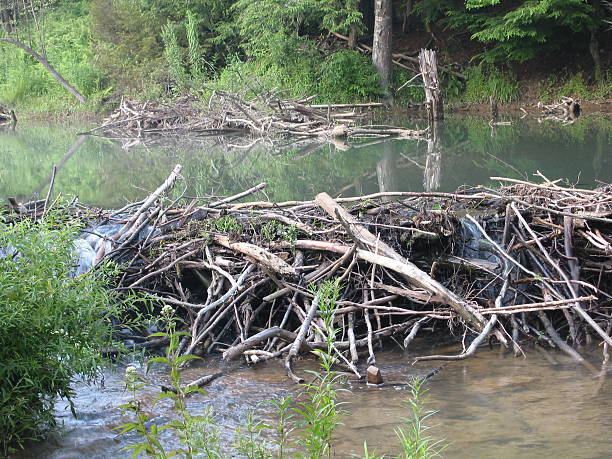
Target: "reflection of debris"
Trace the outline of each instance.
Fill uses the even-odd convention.
[[[579,101],[569,97],[562,96],[561,101],[555,104],[546,105],[539,102],[536,106],[542,110],[543,117],[538,118],[538,122],[542,122],[547,120],[551,120],[559,122],[563,124],[571,124],[581,115],[581,106]]]
[[[509,126],[513,124],[513,122],[511,121],[494,121],[492,118],[489,123],[489,126],[493,127],[494,126]]]
[[[0,107],[0,126],[6,125],[10,126],[11,129],[15,129],[17,122],[17,118],[14,110],[9,110],[1,106]]]

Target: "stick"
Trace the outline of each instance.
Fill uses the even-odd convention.
[[[223,353],[223,360],[231,360],[235,358],[254,347],[258,344],[271,338],[279,338],[289,343],[295,343],[297,336],[296,334],[278,327],[273,327],[262,331],[248,338],[244,341],[237,345],[229,348]],[[300,343],[300,349],[305,352],[311,349],[309,345],[305,342]]]
[[[403,344],[404,348],[407,348],[409,344],[413,341],[417,334],[423,323],[430,319],[426,317],[419,319],[413,326],[410,332],[406,337],[404,340]]]
[[[209,208],[213,208],[218,207],[222,205],[242,198],[249,195],[257,192],[267,187],[267,182],[263,182],[249,189],[237,194],[220,200],[212,203],[207,206]]]
[[[305,319],[301,326],[297,336],[290,349],[285,361],[285,367],[291,379],[298,383],[302,383],[303,379],[295,376],[292,371],[291,367],[292,361],[299,352],[311,323],[317,311],[319,302],[319,297],[317,294],[312,303]]]

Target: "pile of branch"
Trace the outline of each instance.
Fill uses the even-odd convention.
[[[217,90],[213,92],[206,106],[193,97],[187,96],[168,103],[122,99],[119,108],[99,126],[85,133],[117,138],[138,137],[149,134],[161,135],[180,134],[212,135],[237,133],[261,136],[293,136],[309,138],[386,137],[425,138],[428,130],[412,130],[399,127],[378,125],[356,126],[355,122],[362,116],[358,110],[383,105],[378,103],[313,105],[307,105],[305,101],[282,100],[275,97],[263,98],[253,101],[248,101],[236,95]]]
[[[538,102],[537,107],[541,110],[542,116],[537,120],[540,122],[552,120],[564,124],[571,124],[581,115],[581,108],[580,101],[569,97],[562,96],[559,102],[552,104],[545,104]]]
[[[163,198],[180,177],[180,165],[149,198],[112,212],[98,211],[88,234],[97,234],[96,228],[115,226],[118,230],[91,243],[95,250],[95,264],[109,258],[120,261],[126,269],[116,286],[119,290],[144,292],[159,303],[175,307],[189,335],[180,345],[183,355],[222,351],[226,360],[242,356],[252,363],[283,356],[289,375],[297,381],[291,365],[298,354],[323,346],[326,331],[318,315],[319,293],[317,286],[328,279],[339,279],[342,291],[335,317],[339,332],[333,337],[338,366],[359,374],[359,362],[373,363],[386,338],[392,338],[406,348],[417,335],[450,336],[472,343],[455,355],[426,355],[415,360],[454,360],[468,357],[488,338],[521,354],[524,343],[539,342],[559,349],[578,361],[586,362],[575,348],[588,342],[602,342],[607,350],[612,322],[612,185],[592,190],[580,189],[543,178],[539,183],[492,177],[506,185],[496,190],[479,187],[450,193],[432,192],[399,192],[335,199],[322,192],[312,201],[269,202],[265,201],[238,202],[266,187],[264,183],[225,199],[202,198],[189,200]]]
[[[11,124],[14,126],[17,122],[17,118],[15,113],[14,110],[10,109],[10,110],[2,106],[0,106],[0,125],[7,124]]]

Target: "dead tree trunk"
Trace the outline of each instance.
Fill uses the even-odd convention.
[[[9,38],[0,38],[0,42],[10,43],[18,47],[27,53],[43,65],[51,75],[75,97],[82,103],[86,102],[86,98],[75,88],[59,74],[46,58],[39,54],[31,48],[23,43],[17,40]]]
[[[432,50],[422,49],[419,55],[419,63],[423,81],[429,120],[433,122],[444,118],[442,95],[441,95],[438,77],[436,52]]]
[[[375,0],[375,15],[374,34],[372,50],[372,61],[377,70],[380,77],[380,82],[385,93],[388,93],[391,75],[392,53],[392,48],[391,44],[392,38],[392,4],[391,0]]]

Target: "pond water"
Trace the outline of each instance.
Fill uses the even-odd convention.
[[[528,349],[527,358],[513,356],[496,350],[482,349],[473,358],[448,364],[426,384],[428,391],[426,408],[439,411],[429,422],[436,427],[427,432],[448,445],[442,456],[452,458],[608,458],[612,449],[612,439],[609,434],[612,424],[612,383],[595,377],[585,368],[568,360],[564,355]],[[435,367],[422,364],[411,366],[414,356],[432,351],[418,344],[409,351],[385,351],[377,354],[377,363],[388,383],[380,389],[352,381],[347,387],[351,391],[344,394],[346,415],[335,436],[335,457],[359,457],[363,452],[363,442],[367,441],[369,450],[381,453],[399,453],[394,428],[410,413],[404,401],[410,395],[406,384],[413,376],[425,374]],[[120,449],[137,441],[134,436],[117,437],[111,429],[129,420],[115,407],[129,400],[131,394],[125,391],[121,370],[106,372],[104,385],[94,387],[78,386],[76,401],[79,419],[74,419],[65,403],[58,404],[58,417],[66,426],[63,436],[29,448],[18,457],[45,457],[57,459],[86,457],[95,458],[129,457]],[[190,411],[196,415],[211,406],[224,433],[222,442],[229,445],[234,426],[243,424],[247,410],[253,408],[258,416],[272,420],[271,409],[257,405],[263,400],[298,392],[298,388],[286,376],[281,362],[270,362],[252,367],[237,363],[223,363],[216,359],[209,360],[184,371],[184,380],[188,381],[220,369],[228,373],[207,387],[207,395],[193,395],[189,402]],[[140,392],[139,397],[147,407],[159,392],[159,381],[168,379],[164,372],[156,370],[149,377],[153,384]],[[169,405],[161,403],[152,414],[162,423],[170,417]],[[300,361],[297,372],[313,367],[313,361]],[[442,348],[435,352],[452,353],[458,349]],[[595,365],[600,357],[598,353],[589,355]]]
[[[236,137],[168,140],[112,140],[95,137],[79,137],[74,134],[87,126],[40,126],[18,125],[16,132],[0,132],[0,151],[3,155],[0,170],[0,197],[13,196],[26,201],[34,195],[45,196],[53,164],[58,166],[55,191],[70,195],[78,194],[82,203],[115,207],[141,198],[160,184],[177,163],[182,164],[185,181],[177,187],[176,194],[186,187],[187,196],[230,195],[264,181],[269,183],[265,193],[272,200],[312,199],[319,191],[344,196],[383,191],[413,191],[428,190],[451,191],[462,185],[497,185],[488,178],[498,176],[529,179],[538,170],[551,179],[564,178],[588,187],[599,181],[612,181],[612,125],[610,117],[581,117],[571,126],[514,119],[514,125],[492,129],[483,118],[450,118],[442,124],[436,144],[413,140],[367,141],[330,144],[274,142]],[[408,127],[424,127],[423,122],[401,122]]]
[[[329,144],[276,142],[235,137],[173,140],[113,140],[75,135],[87,126],[19,126],[15,132],[0,132],[0,196],[25,200],[46,194],[53,165],[57,165],[55,191],[68,195],[78,194],[83,203],[115,208],[146,195],[164,180],[177,162],[183,165],[184,180],[174,192],[188,196],[229,195],[267,181],[266,196],[273,200],[311,199],[321,191],[345,196],[383,191],[455,190],[460,185],[496,185],[491,175],[530,179],[537,170],[550,179],[564,178],[585,187],[612,181],[612,124],[610,118],[585,116],[568,126],[515,119],[513,125],[492,129],[484,119],[450,118],[442,124],[436,143],[411,140],[370,141]],[[431,434],[446,439],[445,457],[465,458],[482,457],[543,457],[588,458],[610,457],[612,446],[611,384],[559,355],[531,351],[526,359],[484,349],[471,359],[450,364],[428,382],[431,409],[438,410]],[[364,439],[379,453],[397,453],[394,428],[409,411],[402,402],[408,395],[405,384],[412,376],[426,374],[432,367],[411,365],[414,356],[429,351],[423,348],[409,352],[387,351],[377,354],[378,364],[390,384],[378,389],[351,382],[346,408],[347,415],[337,434],[336,457],[360,455]],[[125,421],[115,407],[129,398],[119,374],[108,370],[103,387],[78,386],[76,402],[79,419],[73,419],[63,402],[58,405],[58,416],[65,425],[65,435],[28,448],[20,457],[84,458],[128,456],[119,450],[135,438],[117,438],[111,429]],[[189,403],[194,412],[212,404],[223,427],[240,424],[248,407],[256,407],[261,400],[297,390],[287,379],[279,363],[271,362],[254,368],[210,360],[185,372],[186,382],[221,367],[232,370],[208,388],[209,396],[194,395]],[[150,402],[158,392],[155,386],[145,391],[143,397]],[[168,410],[163,404],[155,415],[166,417]],[[422,122],[405,122],[407,127],[424,127]],[[258,413],[266,417],[270,413],[260,406]],[[590,358],[595,364],[601,355],[595,353]]]

